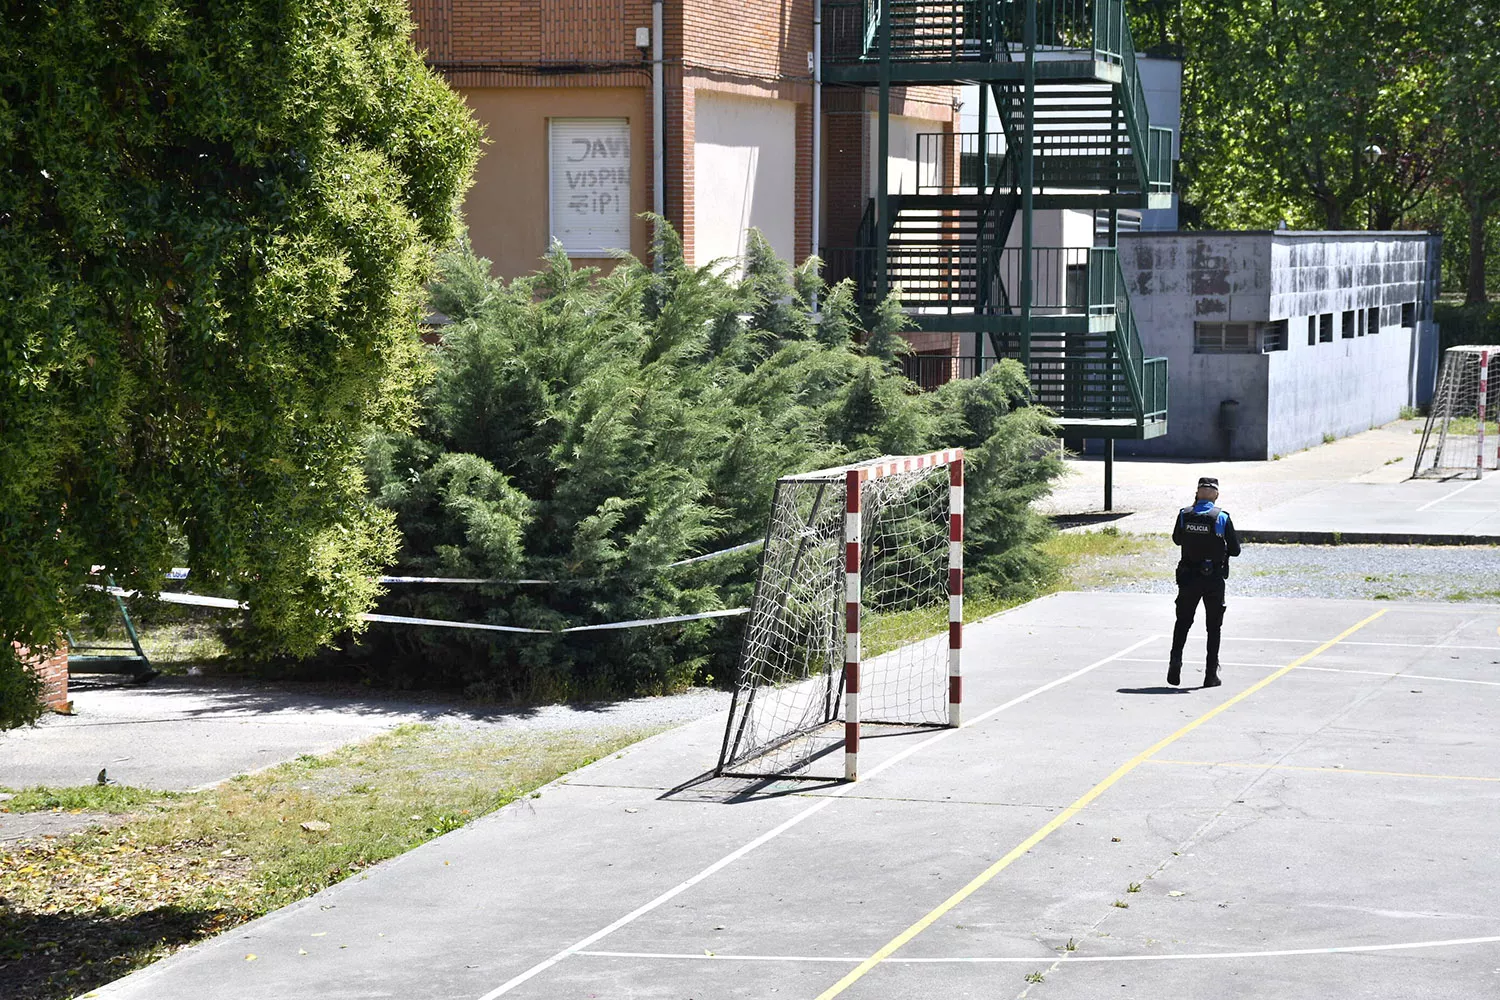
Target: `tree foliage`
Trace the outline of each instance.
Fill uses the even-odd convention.
[[[1442,232],[1448,285],[1462,289],[1470,305],[1483,304],[1494,270],[1487,255],[1500,229],[1500,100],[1493,82],[1500,76],[1500,14],[1490,0],[1181,0],[1130,0],[1136,40],[1154,51],[1183,58],[1182,155],[1179,171],[1184,225],[1229,228],[1278,227],[1325,229],[1428,229]]]
[[[396,548],[392,513],[369,500],[361,469],[366,425],[403,423],[423,362],[416,323],[433,247],[455,237],[455,208],[477,155],[478,129],[456,96],[425,67],[409,41],[410,24],[401,0],[263,0],[251,3],[173,0],[8,4],[0,15],[0,630],[0,671],[16,672],[11,642],[45,650],[74,622],[93,565],[103,566],[122,585],[151,595],[174,560],[190,557],[196,584],[250,600],[253,633],[268,648],[306,655],[350,624],[374,597],[373,575]],[[453,467],[448,481],[463,483],[470,470]]]
[[[1008,361],[982,377],[921,395],[887,360],[856,346],[860,333],[850,285],[823,288],[816,261],[792,271],[752,231],[743,280],[684,264],[676,233],[657,219],[657,271],[626,258],[608,276],[574,268],[557,248],[540,273],[508,283],[486,278],[488,263],[461,251],[447,257],[433,299],[453,320],[436,352],[436,372],[414,434],[379,434],[370,447],[370,477],[381,505],[395,514],[404,536],[399,561],[402,573],[556,583],[401,589],[383,602],[395,613],[542,628],[717,610],[749,601],[756,551],[672,568],[675,561],[762,536],[775,480],[781,475],[873,456],[955,445],[969,447],[970,578],[979,590],[1026,592],[1051,571],[1036,545],[1051,527],[1029,507],[1060,470],[1044,412],[1023,406],[1028,388],[1018,366]],[[364,670],[386,683],[468,685],[473,693],[535,699],[665,691],[732,670],[740,622],[731,619],[564,636],[508,636],[441,629],[374,629],[352,651]],[[823,306],[819,323],[809,309],[814,294]]]
[[[1376,4],[1346,0],[1193,0],[1183,5],[1181,28],[1185,55],[1183,143],[1188,199],[1200,208],[1204,224],[1226,227],[1273,227],[1285,220],[1295,228],[1335,229],[1391,226],[1420,201],[1436,179],[1443,148],[1439,81],[1447,70],[1430,4],[1413,0],[1382,0]]]

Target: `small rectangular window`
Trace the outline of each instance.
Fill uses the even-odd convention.
[[[1260,324],[1260,349],[1262,353],[1288,350],[1288,320],[1283,320]]]
[[[1325,313],[1320,315],[1319,320],[1319,343],[1331,343],[1333,339],[1333,313]]]
[[[1408,329],[1413,329],[1415,324],[1415,303],[1402,303],[1400,308],[1401,326]]]
[[[1366,313],[1363,311],[1357,311],[1355,316],[1356,322],[1356,330],[1358,338],[1366,335],[1366,330],[1365,326],[1366,320]]]
[[[1347,310],[1342,313],[1341,330],[1341,337],[1344,339],[1353,339],[1355,336],[1355,312],[1351,310]]]
[[[1256,353],[1258,349],[1255,325],[1247,323],[1195,323],[1195,338],[1194,347],[1195,353]]]
[[[1367,308],[1366,323],[1367,334],[1374,335],[1379,332],[1380,324],[1380,307],[1376,306]]]
[[[1307,342],[1309,346],[1315,346],[1317,342],[1317,319],[1314,315],[1307,318]]]

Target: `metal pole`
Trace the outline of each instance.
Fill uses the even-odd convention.
[[[653,168],[653,212],[661,218],[665,215],[664,179],[665,159],[665,111],[663,55],[663,0],[654,0],[652,16],[653,20],[652,30]]]
[[[876,216],[876,278],[877,298],[883,302],[889,291],[889,277],[887,269],[888,231],[890,227],[888,192],[889,180],[888,176],[891,52],[890,13],[890,0],[879,0],[879,41],[880,49],[877,163]]]
[[[979,159],[978,180],[978,193],[982,196],[987,196],[989,188],[988,137],[989,85],[986,81],[979,84],[978,131],[978,155]],[[983,372],[984,334],[982,327],[975,330],[973,351],[976,357],[976,376]],[[982,255],[976,257],[975,264],[978,280],[982,281],[984,273],[984,259]],[[982,250],[983,244],[983,234],[982,230],[975,236]],[[960,141],[960,174],[961,172],[961,139]],[[992,252],[996,252],[996,248],[991,247]]]
[[[822,74],[821,52],[822,42],[822,0],[816,0],[814,8],[813,37],[812,149],[811,210],[811,251],[815,256],[820,253],[821,170],[822,115],[821,100]],[[818,308],[816,298],[811,304],[814,311]]]
[[[983,195],[987,194],[989,181],[988,146],[988,118],[989,104],[988,83],[980,83],[979,90],[978,126],[979,185],[978,194]]]
[[[1023,38],[1025,53],[1024,73],[1025,97],[1021,160],[1022,234],[1020,363],[1029,379],[1030,375],[1032,299],[1033,301],[1033,166],[1036,87],[1035,55],[1037,26],[1037,0],[1027,0]]]
[[[1110,512],[1113,508],[1113,482],[1115,451],[1115,441],[1112,437],[1103,440],[1104,450],[1104,510]]]

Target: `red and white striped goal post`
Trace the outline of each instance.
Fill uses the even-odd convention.
[[[830,479],[842,473],[846,482],[845,549],[846,642],[844,670],[845,758],[845,781],[857,781],[860,737],[860,698],[861,660],[860,622],[862,607],[861,572],[862,542],[862,486],[865,482],[907,472],[946,466],[949,472],[948,555],[949,626],[948,631],[948,670],[949,726],[956,728],[961,724],[963,600],[964,449],[949,449],[920,455],[885,457],[856,465],[786,477],[790,479]]]
[[[1491,353],[1486,349],[1480,349],[1478,357],[1477,442],[1477,458],[1476,479],[1483,479],[1485,461],[1485,426],[1487,415],[1488,371]],[[1497,467],[1500,467],[1500,453],[1497,453]]]

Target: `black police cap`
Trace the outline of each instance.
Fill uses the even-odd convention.
[[[1198,488],[1210,488],[1215,490],[1219,490],[1219,483],[1217,478],[1207,477],[1203,477],[1198,480]]]

